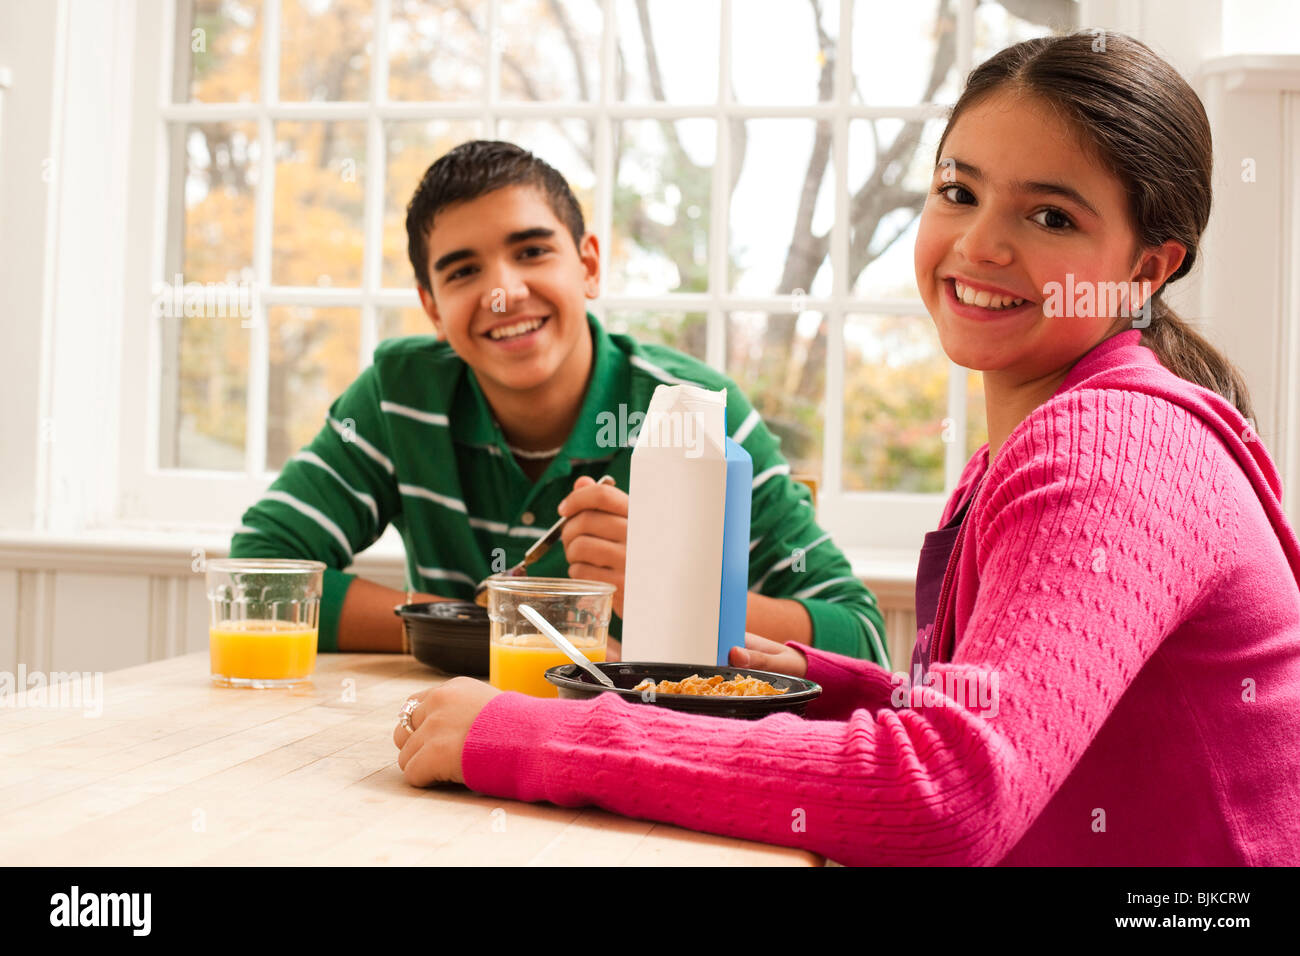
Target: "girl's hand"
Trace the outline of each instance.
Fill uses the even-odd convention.
[[[598,485],[591,477],[583,476],[576,480],[573,491],[560,503],[558,510],[562,516],[571,516],[564,526],[561,536],[571,578],[594,580],[613,584],[616,588],[612,601],[612,611],[622,619],[627,536],[628,495],[613,485]]]
[[[752,633],[745,633],[745,648],[733,647],[729,655],[729,662],[732,667],[748,668],[779,673],[801,678],[805,677],[807,672],[807,660],[804,654],[793,648]]]
[[[399,749],[398,764],[410,784],[423,787],[442,782],[464,783],[461,765],[464,746],[471,726],[485,705],[501,691],[481,681],[462,676],[453,678],[443,684],[412,696],[421,702],[411,715],[412,732],[399,723],[394,733],[394,743]]]

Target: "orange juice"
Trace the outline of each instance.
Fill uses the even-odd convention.
[[[279,621],[245,620],[225,622],[210,628],[210,652],[211,672],[214,678],[263,681],[286,681],[305,680],[313,674],[317,647],[317,628]]]
[[[558,689],[544,678],[545,670],[572,662],[542,634],[527,634],[494,636],[489,649],[489,677],[491,685],[502,690],[511,690],[538,697],[558,697]],[[606,661],[606,638],[593,639],[565,635],[592,662]]]

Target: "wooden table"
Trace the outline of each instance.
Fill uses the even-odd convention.
[[[613,815],[603,811],[521,803],[476,794],[460,787],[417,789],[404,782],[391,738],[398,711],[408,694],[444,679],[406,655],[320,654],[313,688],[301,691],[257,691],[214,688],[208,680],[208,655],[204,651],[103,675],[102,716],[88,716],[82,709],[0,705],[0,865],[365,865],[376,864],[819,865],[822,858],[807,852],[741,841]]]

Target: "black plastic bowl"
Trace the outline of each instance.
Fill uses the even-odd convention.
[[[587,699],[604,692],[615,693],[632,703],[645,703],[683,712],[721,717],[756,719],[778,712],[789,712],[802,715],[807,705],[822,693],[820,685],[804,679],[771,672],[739,668],[663,663],[616,662],[595,664],[617,687],[613,690],[603,687],[576,665],[570,664],[553,667],[546,671],[545,678],[557,687],[559,697],[566,699]],[[751,676],[765,681],[786,693],[768,696],[740,697],[683,695],[642,692],[631,690],[644,679],[679,681],[694,674],[704,678],[721,674],[726,681],[738,675]]]
[[[403,619],[412,655],[420,662],[446,673],[455,675],[486,676],[489,671],[489,639],[490,623],[486,610],[471,602],[459,601],[445,601],[410,604],[394,608],[395,613]]]

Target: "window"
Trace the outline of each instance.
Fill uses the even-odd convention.
[[[327,404],[358,372],[382,337],[428,332],[406,256],[404,207],[427,164],[456,143],[478,136],[513,140],[541,156],[567,176],[603,246],[604,294],[593,307],[610,329],[693,353],[737,379],[773,429],[796,473],[818,478],[823,521],[844,544],[915,549],[970,454],[985,440],[980,379],[948,363],[914,286],[911,246],[944,117],[971,66],[1011,42],[1076,28],[1073,0],[1028,4],[946,0],[744,0],[178,0],[169,6],[172,53],[160,109],[160,247],[155,284],[189,284],[179,316],[153,303],[149,373],[157,411],[140,443],[140,472],[125,481],[158,517],[180,519],[200,502],[215,510],[206,518],[233,522],[289,455],[316,432]]]

